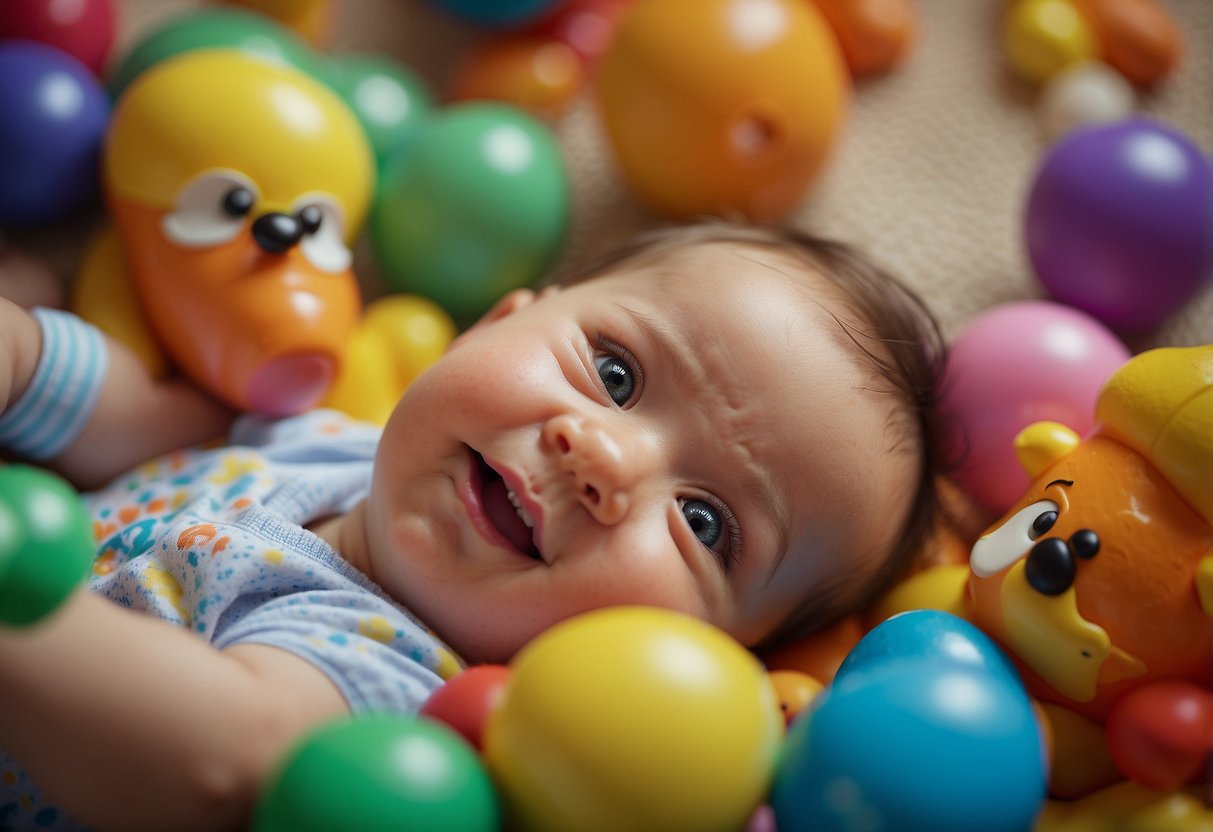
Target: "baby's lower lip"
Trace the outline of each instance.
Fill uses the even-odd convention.
[[[468,474],[459,490],[461,500],[476,531],[492,545],[509,551],[529,561],[535,561],[532,557],[519,549],[499,531],[490,518],[482,501],[484,484],[481,470],[482,458],[475,450],[468,447]]]

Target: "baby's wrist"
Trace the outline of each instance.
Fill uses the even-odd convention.
[[[104,382],[109,357],[104,338],[96,328],[69,313],[37,307],[31,311],[42,332],[42,349],[33,375],[22,393],[0,416],[0,446],[32,460],[48,460],[60,454],[75,441],[92,416]]]

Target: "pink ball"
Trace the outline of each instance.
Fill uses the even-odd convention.
[[[1001,305],[975,318],[957,335],[951,346],[941,394],[945,446],[958,465],[953,480],[978,503],[996,514],[1005,512],[1020,498],[1030,482],[1019,464],[1012,444],[1017,433],[1031,423],[1044,420],[1060,422],[1083,436],[1093,427],[1095,399],[1109,376],[1131,356],[1127,348],[1108,328],[1094,318],[1074,308],[1047,301],[1024,301]]]

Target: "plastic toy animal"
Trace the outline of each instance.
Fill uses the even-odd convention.
[[[1196,691],[1209,691],[1213,672],[1213,345],[1152,350],[1132,358],[1109,379],[1096,403],[1096,428],[1084,439],[1056,423],[1037,423],[1016,439],[1019,456],[1034,481],[1020,501],[972,547],[965,609],[970,618],[1011,653],[1033,695],[1097,726],[1114,721],[1132,693],[1156,686],[1181,684]],[[1055,761],[1075,759],[1064,746],[1070,733],[1060,731]],[[1143,781],[1117,758],[1120,774]],[[1108,784],[1093,778],[1080,793]],[[1213,750],[1204,734],[1203,757]],[[1097,769],[1091,759],[1077,764]]]
[[[374,160],[356,116],[325,86],[298,71],[223,50],[198,50],[164,61],[141,75],[119,99],[106,140],[103,184],[120,239],[102,242],[79,277],[74,305],[78,312],[132,347],[152,365],[164,361],[234,407],[280,416],[317,405],[337,379],[348,339],[361,314],[360,296],[352,271],[349,244],[357,234],[373,190]]]

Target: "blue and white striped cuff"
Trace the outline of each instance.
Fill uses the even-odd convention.
[[[42,330],[42,349],[35,372],[21,398],[0,416],[0,445],[33,460],[46,460],[58,455],[74,442],[92,416],[105,379],[108,357],[106,344],[99,330],[72,314],[45,308],[37,308],[32,311]]]

